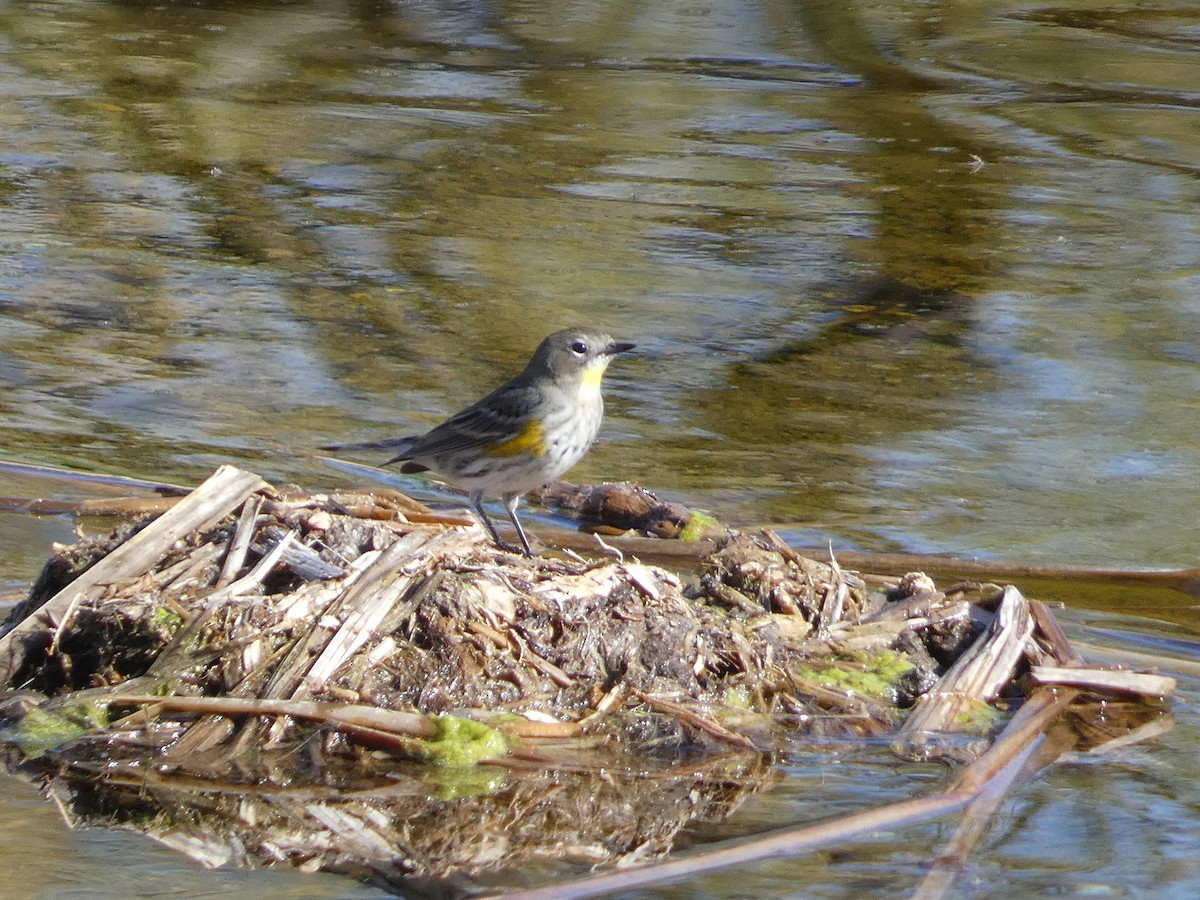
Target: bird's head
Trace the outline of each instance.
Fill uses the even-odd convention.
[[[529,369],[532,373],[543,376],[548,375],[556,380],[569,380],[580,385],[586,391],[599,391],[602,376],[611,360],[618,354],[633,349],[635,344],[628,342],[616,341],[604,333],[583,329],[565,329],[554,333],[545,338],[537,349],[529,365]]]

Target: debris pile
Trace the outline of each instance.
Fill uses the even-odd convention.
[[[703,546],[697,570],[687,577],[608,553],[527,559],[495,549],[478,526],[444,526],[417,504],[390,492],[323,495],[275,490],[253,474],[226,467],[166,512],[101,538],[58,549],[0,640],[1,711],[24,770],[39,773],[71,816],[139,829],[209,865],[290,863],[392,885],[430,878],[453,893],[502,884],[532,860],[550,868],[637,861],[665,855],[688,824],[719,821],[778,778],[771,764],[813,741],[887,735],[901,755],[969,761],[985,754],[1005,715],[1041,683],[1089,682],[1047,609],[1010,586],[964,585],[941,591],[924,576],[873,579],[800,556],[772,535],[728,534]],[[1121,672],[1114,691],[1125,697],[1169,695],[1167,680]],[[1140,720],[1166,716],[1163,706],[1138,702]]]

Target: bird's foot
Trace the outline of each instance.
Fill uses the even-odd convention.
[[[533,558],[538,555],[530,548],[511,543],[497,537],[494,542],[498,548],[509,553],[521,555],[527,558]]]

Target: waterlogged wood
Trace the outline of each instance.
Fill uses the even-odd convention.
[[[74,501],[7,497],[0,497],[0,510],[8,512],[20,512],[36,515],[70,515],[82,518],[93,517],[102,518],[107,517],[130,518],[161,514],[178,503],[179,497],[135,498],[97,498]]]
[[[1025,564],[1006,560],[972,560],[937,555],[839,551],[836,558],[842,567],[862,572],[902,574],[917,571],[941,578],[971,578],[1003,583],[1034,579],[1055,582],[1123,586],[1177,592],[1200,599],[1200,568],[1147,570],[1098,568]],[[632,536],[606,536],[604,542],[621,553],[648,563],[678,570],[692,567],[714,547],[711,540],[691,542]],[[597,536],[580,532],[535,528],[528,531],[546,545],[580,553],[599,552]],[[829,548],[793,548],[797,554],[818,559],[828,557]]]
[[[744,736],[731,731],[718,723],[680,704],[652,696],[636,690],[633,694],[653,709],[667,712],[679,718],[691,727],[704,732],[722,741],[743,749],[754,749],[753,743]]]
[[[488,896],[510,900],[574,900],[621,893],[781,857],[793,856],[943,817],[956,813],[990,789],[994,781],[998,793],[1011,789],[1023,765],[1038,746],[1050,724],[1066,710],[1074,696],[1073,690],[1059,695],[1046,690],[1030,700],[1026,714],[1015,716],[990,749],[962,771],[945,792],[898,802],[811,825],[781,829],[750,840],[657,863],[535,889]]]
[[[26,477],[68,482],[83,485],[99,485],[124,489],[134,489],[173,495],[184,495],[190,492],[191,488],[174,484],[137,479],[124,476],[90,473],[50,466],[29,464],[10,461],[0,461],[0,472]]]
[[[1156,698],[1171,697],[1174,693],[1177,683],[1175,678],[1155,674],[1109,669],[1073,667],[1032,666],[1030,674],[1036,683],[1051,685],[1066,685],[1105,692],[1120,692]]]
[[[29,615],[0,638],[0,683],[9,683],[23,663],[32,643],[45,647],[45,641],[55,639],[79,603],[99,597],[109,584],[121,579],[139,576],[153,565],[178,541],[192,533],[209,527],[239,507],[252,493],[269,487],[258,475],[223,465],[198,489],[144,528]]]
[[[110,704],[154,706],[157,712],[170,711],[227,716],[285,716],[335,727],[345,725],[363,727],[416,738],[429,739],[438,736],[438,728],[428,717],[421,714],[362,705],[353,705],[301,700],[270,700],[254,698],[130,695],[115,694],[104,699]]]
[[[1088,753],[1092,755],[1116,753],[1136,744],[1152,741],[1168,733],[1174,726],[1173,719],[1164,716],[1144,723],[1114,736],[1107,740],[1088,749]]]
[[[986,709],[1012,677],[1014,667],[1026,648],[1035,627],[1027,599],[1014,586],[1007,586],[1004,591],[1000,605],[989,628],[948,670],[934,689],[921,697],[900,730],[898,739],[915,751],[920,749],[921,742],[938,734],[959,732],[977,726],[978,713]]]
[[[844,551],[837,554],[842,566],[864,572],[899,573],[922,571],[943,578],[979,578],[1001,583],[1027,579],[1147,587],[1200,598],[1200,568],[1135,570],[1024,564],[1005,560],[976,560],[934,555]],[[156,512],[173,502],[142,498],[121,498],[73,501],[56,501],[10,497],[0,499],[0,509],[35,513],[107,516],[125,516]],[[678,569],[690,568],[714,548],[711,540],[689,542],[634,536],[605,536],[604,543],[621,553],[652,564]],[[392,519],[399,510],[408,521],[421,524],[470,525],[470,516],[437,513],[393,488],[382,488],[369,492],[374,499],[356,503],[346,511],[362,518]],[[177,485],[1,461],[0,471],[76,483],[126,487],[177,495],[186,494],[189,488]],[[526,529],[548,547],[575,552],[593,553],[602,550],[596,535],[559,529]],[[339,468],[377,478],[381,470],[330,458],[322,458]],[[814,558],[826,558],[829,548],[793,548],[795,553]],[[765,531],[777,531],[787,526],[775,526]],[[515,532],[500,530],[515,538]]]
[[[1083,658],[1069,640],[1056,619],[1045,604],[1037,600],[1029,600],[1030,612],[1041,639],[1041,645],[1045,647],[1047,653],[1059,666],[1077,667],[1083,665]]]
[[[963,809],[961,818],[952,837],[935,856],[931,868],[914,893],[910,896],[910,900],[937,900],[949,892],[966,864],[967,859],[991,830],[995,812],[1008,793],[1027,772],[1029,761],[1037,756],[1037,745],[1031,745],[1028,751],[1019,756],[981,790]]]
[[[1011,735],[1014,747],[1027,740],[1026,750],[1012,755],[1012,761],[989,780],[979,781],[980,773],[971,773],[970,767],[960,775],[955,786],[973,791],[974,797],[966,807],[954,834],[935,857],[932,867],[912,896],[914,900],[939,900],[949,892],[965,867],[968,858],[990,832],[994,815],[1000,804],[1016,785],[1029,780],[1037,773],[1056,762],[1071,749],[1079,736],[1070,729],[1053,727],[1055,721],[1067,711],[1078,694],[1073,690],[1062,693],[1039,688],[1030,698],[1018,715],[1014,717],[1006,734]],[[1002,747],[1003,739],[995,747]]]

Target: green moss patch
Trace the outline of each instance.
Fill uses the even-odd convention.
[[[106,706],[92,701],[83,701],[61,705],[49,710],[39,708],[33,709],[18,722],[12,732],[12,736],[25,756],[31,758],[39,757],[49,750],[77,737],[106,726],[109,720]]]

